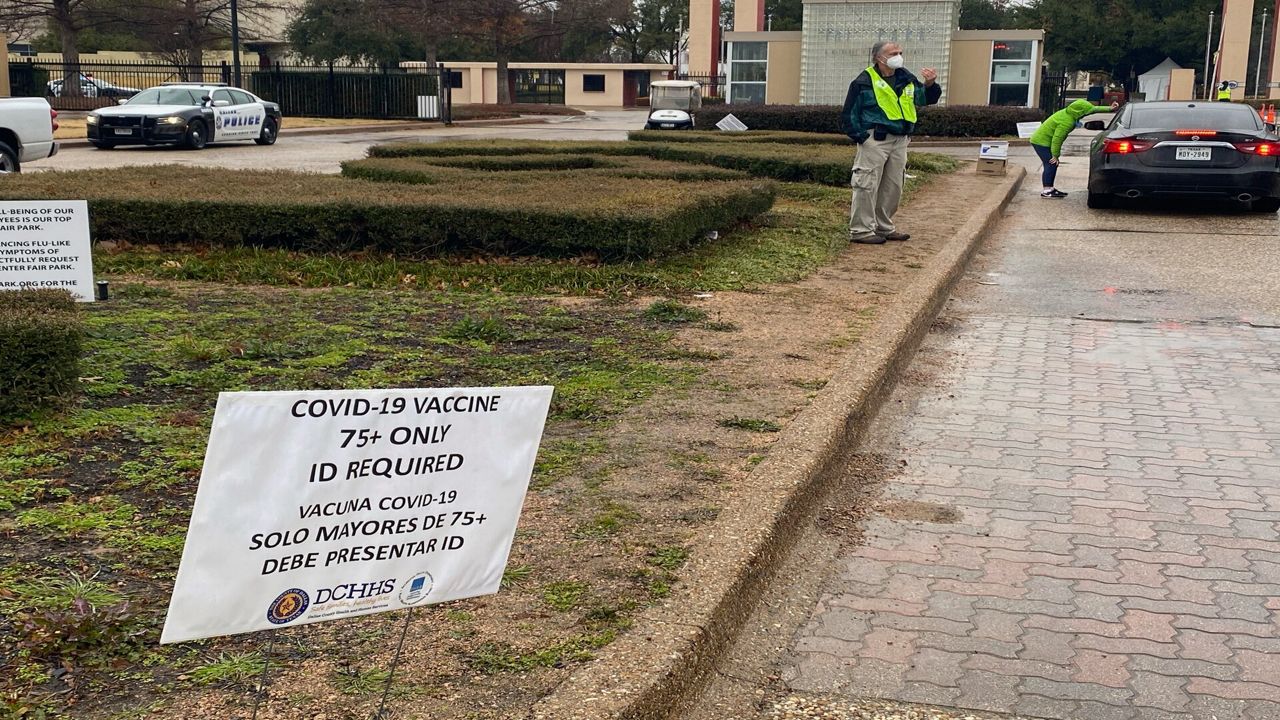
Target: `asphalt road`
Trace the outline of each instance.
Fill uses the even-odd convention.
[[[645,110],[597,110],[582,116],[567,117],[547,116],[516,124],[504,124],[485,127],[459,125],[421,130],[343,134],[291,134],[286,117],[285,128],[274,146],[265,147],[243,142],[212,145],[199,152],[167,147],[122,147],[106,151],[83,145],[66,146],[53,158],[24,164],[23,171],[72,170],[140,165],[174,164],[245,169],[286,169],[325,173],[338,173],[341,162],[364,157],[368,146],[392,142],[492,139],[567,140],[625,140],[627,131],[643,128],[646,115]]]

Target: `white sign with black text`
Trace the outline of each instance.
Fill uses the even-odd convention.
[[[217,404],[204,466],[161,642],[168,643],[326,621],[495,593],[499,589],[554,389],[541,387],[221,393]]]
[[[50,288],[69,290],[79,301],[94,301],[94,296],[89,221],[87,201],[0,201],[0,290],[9,290]]]

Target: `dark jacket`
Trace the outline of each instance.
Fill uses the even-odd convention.
[[[859,145],[868,138],[876,128],[882,128],[887,134],[908,135],[914,131],[914,124],[904,120],[890,121],[880,109],[869,73],[865,70],[851,82],[841,115],[841,129]],[[893,87],[895,95],[899,96],[908,83],[916,84],[915,100],[918,107],[935,104],[939,101],[942,91],[941,85],[937,82],[927,87],[910,72],[905,69],[898,69],[889,81]]]

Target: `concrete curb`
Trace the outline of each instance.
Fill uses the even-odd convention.
[[[1020,185],[1027,172],[1020,166],[1000,183],[897,302],[886,308],[867,337],[884,339],[880,344],[858,344],[845,356],[830,382],[790,425],[693,549],[683,575],[687,578],[665,602],[648,610],[628,633],[606,649],[600,659],[582,669],[533,707],[528,717],[540,720],[655,720],[668,717],[694,697],[761,597],[802,526],[816,512],[847,449],[861,436],[915,352],[982,241]]]
[[[287,129],[281,129],[280,138],[314,135],[337,135],[439,129],[450,127],[495,127],[505,125],[547,123],[546,117],[566,117],[564,116],[532,116],[519,118],[491,119],[456,121],[449,126],[433,121],[422,121],[380,125],[364,125]],[[57,140],[61,147],[71,147],[90,146],[88,139]]]

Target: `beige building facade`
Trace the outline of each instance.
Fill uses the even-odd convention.
[[[1250,44],[1252,35],[1254,0],[1223,0],[1223,14],[1218,57],[1215,66],[1214,85],[1223,81],[1235,81],[1238,86],[1230,91],[1232,100],[1244,100],[1248,78]]]
[[[854,77],[871,64],[870,51],[875,42],[887,40],[903,45],[909,70],[931,67],[938,71],[944,103],[1035,107],[1039,105],[1045,32],[1038,30],[958,31],[959,0],[804,0],[803,30],[794,32],[736,31],[725,34],[725,96],[728,103],[805,104],[841,104]],[[710,57],[709,51],[695,52],[695,42],[690,42],[690,73],[703,74],[694,66],[694,58]],[[690,0],[692,8],[708,0]]]
[[[621,107],[635,106],[638,97],[647,97],[651,81],[667,79],[673,68],[670,64],[630,63],[518,63],[509,63],[508,72],[513,102],[547,102],[572,106]],[[450,72],[453,104],[497,104],[498,91],[496,62],[445,62],[445,67]],[[428,68],[427,63],[405,62],[400,67],[410,70]]]

